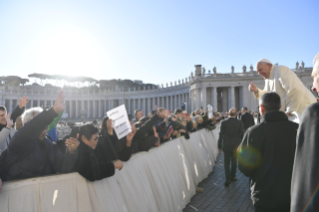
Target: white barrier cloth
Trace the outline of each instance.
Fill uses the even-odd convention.
[[[132,130],[128,117],[125,105],[121,105],[121,106],[115,108],[107,112],[107,116],[111,119],[112,119],[113,126],[115,131],[118,138],[119,140],[129,134]]]

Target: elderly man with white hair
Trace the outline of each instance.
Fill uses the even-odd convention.
[[[66,141],[68,148],[67,152],[64,153],[60,151],[59,147],[51,143],[50,141],[46,136],[48,126],[54,119],[61,112],[65,109],[64,95],[63,91],[60,91],[57,98],[54,106],[50,109],[42,111],[42,108],[32,108],[25,111],[22,115],[22,121],[24,126],[16,132],[8,146],[6,158],[5,170],[2,170],[0,178],[4,181],[14,180],[49,175],[57,173],[63,173],[70,172],[74,166],[77,158],[76,150],[79,145],[79,141],[75,138],[71,138]]]
[[[265,86],[263,90],[259,89],[252,81],[248,89],[253,92],[256,99],[259,99],[264,93],[269,92],[274,92],[278,93],[281,99],[281,111],[284,111],[289,117],[292,112],[296,112],[300,116],[306,107],[316,102],[316,99],[309,89],[306,88],[296,74],[287,67],[285,66],[273,65],[268,59],[263,59],[258,61],[256,65],[256,69],[259,75],[265,79]]]
[[[319,183],[319,136],[318,132],[319,124],[319,103],[315,103],[305,109],[301,117],[299,129],[297,135],[297,144],[291,184],[291,212],[301,212],[299,211],[315,212],[319,211],[319,197],[318,193]],[[319,94],[319,52],[313,60],[313,70],[311,75],[313,79],[313,90]]]

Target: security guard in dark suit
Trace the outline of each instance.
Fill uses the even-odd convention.
[[[229,118],[221,122],[219,134],[218,145],[219,150],[223,149],[224,155],[224,163],[225,175],[226,179],[225,186],[230,186],[228,185],[232,182],[230,181],[236,181],[237,179],[235,178],[237,166],[237,149],[241,142],[244,132],[244,126],[242,121],[236,119],[237,113],[235,108],[231,108],[229,111]],[[230,163],[231,165],[231,171],[230,168]]]

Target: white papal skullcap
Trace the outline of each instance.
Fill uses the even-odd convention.
[[[257,67],[258,63],[263,62],[261,63],[273,64],[267,59],[263,59],[259,60],[256,64],[256,67],[255,67],[257,71]]]
[[[313,61],[313,65],[315,65],[316,61],[319,62],[319,52],[315,57]]]

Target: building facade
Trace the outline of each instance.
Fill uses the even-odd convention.
[[[120,105],[125,104],[128,114],[133,116],[136,109],[141,109],[145,116],[154,109],[155,105],[166,108],[172,111],[177,108],[181,108],[182,104],[186,105],[186,110],[189,112],[205,107],[209,104],[213,106],[213,111],[226,112],[233,106],[238,110],[245,106],[252,111],[256,111],[258,104],[252,93],[248,91],[249,83],[254,82],[258,88],[264,88],[264,81],[251,66],[247,73],[244,65],[242,73],[235,73],[233,66],[230,73],[217,73],[216,68],[213,69],[213,73],[206,73],[205,69],[200,65],[196,65],[194,74],[187,78],[165,86],[157,86],[145,88],[141,90],[130,89],[127,91],[100,89],[94,90],[90,89],[70,87],[64,88],[65,94],[66,108],[65,112],[69,118],[81,118],[81,113],[85,113],[87,118],[101,118],[105,115],[107,111]],[[37,106],[48,107],[53,106],[59,89],[53,87],[33,86],[10,86],[2,85],[0,88],[0,105],[5,105],[9,113],[12,112],[18,104],[20,98],[24,95],[28,96],[29,102],[26,107],[28,108]],[[293,70],[307,88],[311,90],[312,82],[311,73],[313,68],[297,67]]]

